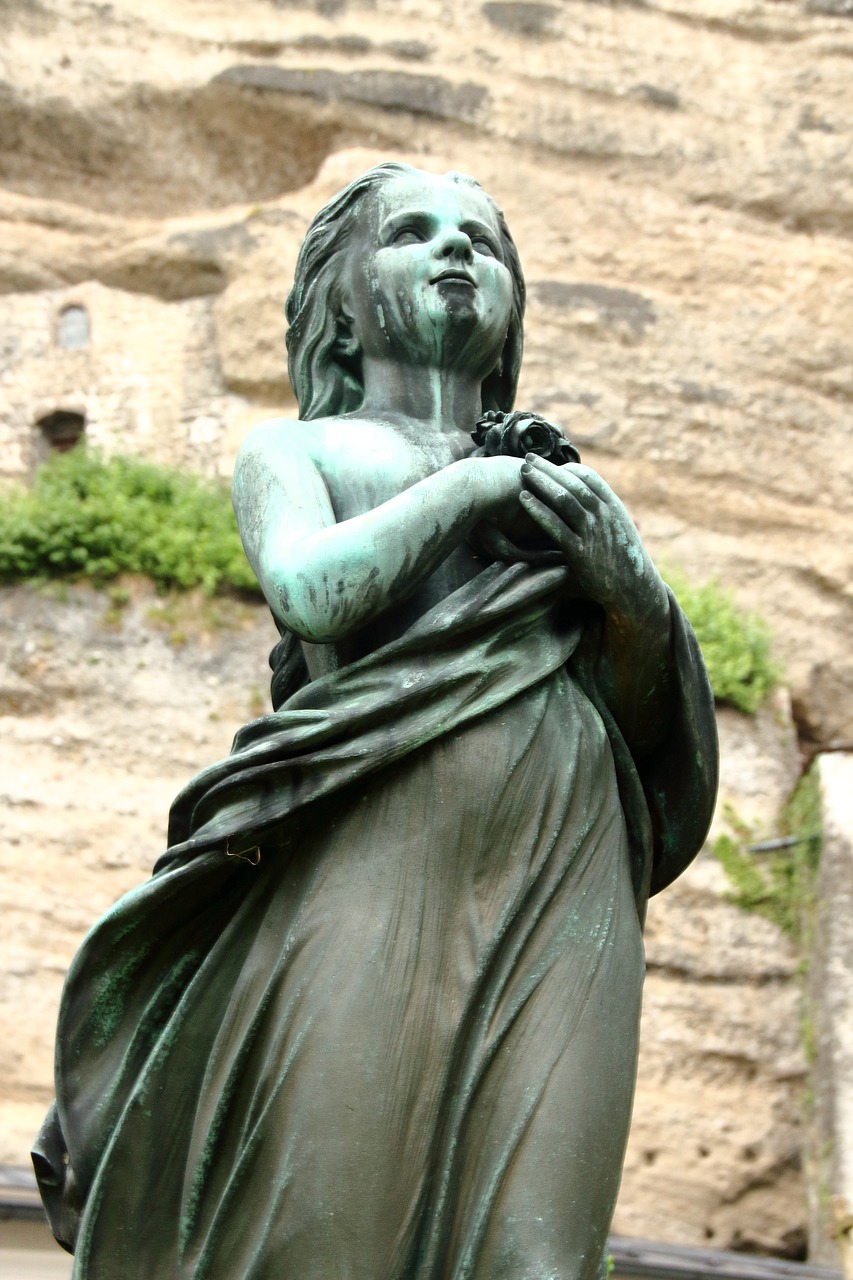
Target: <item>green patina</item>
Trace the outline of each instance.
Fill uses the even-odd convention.
[[[120,961],[104,970],[92,992],[92,1034],[95,1043],[102,1048],[110,1042],[127,1010],[128,1002],[133,1000],[133,978],[155,948],[156,940],[147,937],[133,949],[123,951]]]

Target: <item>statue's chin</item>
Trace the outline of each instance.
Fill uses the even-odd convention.
[[[389,306],[385,310],[386,329],[375,353],[385,360],[398,360],[403,366],[427,368],[464,375],[466,379],[483,380],[494,370],[501,356],[507,328],[493,312],[483,315],[476,293],[472,290],[440,294],[434,288],[425,305],[415,308],[406,316],[401,316]]]
[[[442,328],[440,341],[436,347],[437,362],[443,369],[454,370],[481,381],[493,371],[500,357],[504,339],[504,332],[494,332],[477,315],[454,310],[448,313]]]

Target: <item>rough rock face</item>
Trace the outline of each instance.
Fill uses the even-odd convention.
[[[194,601],[179,616],[142,583],[126,612],[113,609],[107,596],[82,588],[48,593],[5,589],[0,600],[0,767],[4,837],[0,861],[3,890],[4,953],[0,985],[0,1163],[27,1163],[29,1147],[51,1089],[53,1040],[59,995],[67,966],[88,928],[123,892],[147,877],[164,846],[168,808],[176,793],[201,765],[227,753],[236,726],[262,711],[268,677],[265,660],[276,634],[268,614],[261,609]],[[186,628],[199,638],[184,646]]]
[[[519,404],[555,417],[626,500],[654,554],[701,578],[713,574],[769,619],[788,675],[799,733],[817,744],[853,738],[851,420],[853,393],[853,25],[847,0],[578,0],[455,4],[434,0],[137,0],[0,0],[0,477],[25,478],[48,449],[56,413],[75,414],[92,443],[226,474],[243,433],[266,414],[296,412],[285,369],[283,303],[306,220],[342,184],[381,158],[473,172],[505,207],[529,280],[527,351]],[[262,621],[233,637],[178,649],[139,621],[114,634],[96,623],[105,603],[75,592],[67,609],[9,595],[3,665],[8,843],[15,964],[7,984],[14,1034],[0,1036],[10,1091],[7,1158],[19,1159],[49,1089],[49,1031],[62,971],[86,923],[151,864],[170,797],[193,770],[219,753],[264,686]],[[796,1252],[804,1228],[797,1120],[801,1075],[794,955],[771,926],[724,903],[720,871],[708,860],[651,908],[645,1033],[637,1113],[616,1229],[638,1235]],[[752,734],[737,717],[722,719],[728,789],[741,811],[769,825],[797,770],[795,746],[769,710]]]

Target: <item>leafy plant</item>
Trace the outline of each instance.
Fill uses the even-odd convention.
[[[42,577],[84,577],[103,583],[124,572],[145,574],[161,587],[189,588],[200,586],[208,595],[227,587],[257,593],[259,589],[244,555],[226,487],[195,476],[124,457],[104,458],[95,451],[78,448],[49,460],[37,473],[32,490],[8,493],[0,511],[0,579],[7,582]]]
[[[804,948],[808,947],[814,897],[814,885],[821,852],[821,805],[817,771],[814,767],[803,775],[782,812],[779,823],[780,835],[778,839],[754,843],[754,834],[729,807],[724,814],[734,834],[720,834],[713,846],[713,852],[720,862],[732,885],[730,900],[743,909],[754,911],[775,923]]]
[[[731,595],[712,580],[699,585],[691,584],[677,574],[667,574],[679,602],[695,631],[706,663],[715,699],[753,715],[778,681],[779,671],[771,656],[770,633],[764,621],[755,614],[739,609]]]

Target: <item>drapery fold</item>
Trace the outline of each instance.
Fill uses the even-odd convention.
[[[676,690],[674,718],[660,747],[646,761],[633,759],[598,687],[595,609],[567,597],[564,570],[494,565],[439,605],[394,643],[293,693],[278,710],[239,731],[229,758],[203,771],[176,799],[170,818],[169,845],[152,879],[123,898],[89,934],[68,973],[57,1040],[57,1101],[40,1138],[35,1164],[54,1232],[68,1248],[80,1241],[75,1276],[155,1275],[99,1261],[98,1248],[111,1215],[138,1216],[137,1196],[115,1190],[122,1163],[144,1129],[144,1113],[172,1097],[178,1153],[169,1162],[172,1194],[184,1202],[175,1224],[176,1275],[215,1280],[215,1229],[207,1226],[207,1246],[190,1247],[205,1213],[196,1200],[217,1183],[204,1160],[188,1158],[214,1121],[193,1110],[193,1091],[210,1093],[221,1125],[225,1084],[211,1086],[205,1063],[217,1054],[216,1017],[237,1018],[236,1005],[255,1008],[244,988],[253,965],[268,965],[272,986],[251,1017],[269,1039],[266,1054],[301,1025],[267,1028],[260,1011],[273,997],[292,1010],[298,961],[262,938],[269,892],[275,895],[279,934],[329,982],[319,944],[326,924],[308,931],[300,912],[346,908],[344,889],[323,887],[336,866],[334,826],[349,832],[346,856],[367,863],[378,834],[353,803],[403,805],[427,785],[443,793],[434,802],[460,808],[468,798],[451,793],[492,768],[478,765],[491,742],[535,742],[507,769],[510,792],[535,753],[538,792],[519,790],[507,812],[536,870],[496,910],[500,923],[469,944],[477,962],[449,1003],[516,1007],[534,953],[550,956],[544,970],[555,977],[573,892],[595,879],[597,848],[625,849],[626,876],[641,919],[646,897],[675,877],[696,853],[707,829],[716,785],[713,704],[693,634],[673,604],[672,667]],[[481,1243],[438,1202],[456,1188],[460,1164],[473,1159],[469,1117],[477,1095],[458,1092],[466,1070],[490,1090],[494,1069],[480,1032],[460,1014],[432,1073],[443,1078],[420,1085],[426,1110],[455,1088],[457,1129],[426,1162],[433,1192],[417,1191],[415,1218],[398,1259],[399,1277],[450,1276],[441,1260],[458,1245],[459,1257],[488,1255],[491,1192],[481,1194]],[[620,898],[619,874],[594,892],[575,981],[604,984],[604,970],[588,939],[598,931],[619,953],[611,917]],[[532,816],[538,804],[546,812],[555,788],[562,797],[556,852],[544,849]],[[458,849],[485,859],[500,835],[474,822]],[[277,1128],[284,1155],[299,1149],[299,1106]],[[469,746],[474,758],[445,773],[443,745]],[[384,877],[419,848],[417,831],[408,831]],[[424,1000],[427,979],[416,975],[406,1001]],[[440,873],[418,863],[417,884],[427,887]],[[297,1100],[304,1076],[281,1066]],[[368,999],[355,977],[349,1004]],[[597,768],[584,773],[579,741]],[[239,1165],[242,1137],[225,1156]],[[528,795],[531,812],[527,831],[520,816]],[[615,834],[590,840],[596,825]],[[275,1229],[264,1217],[258,1239]],[[455,1060],[456,1082],[443,1077]],[[179,1090],[168,1071],[183,1076]]]

